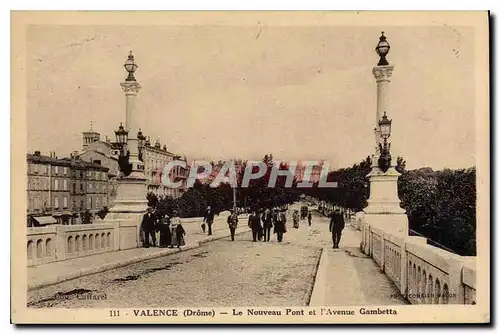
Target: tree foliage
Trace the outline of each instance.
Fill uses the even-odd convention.
[[[432,240],[462,255],[472,256],[476,254],[476,172],[474,167],[467,169],[434,171],[430,168],[426,168],[405,172],[400,178],[398,183],[399,195],[402,201],[402,207],[406,209],[409,218],[410,228]]]

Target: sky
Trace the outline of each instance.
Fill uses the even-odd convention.
[[[27,30],[27,86],[28,152],[39,150],[46,154],[52,150],[60,157],[82,148],[82,131],[87,131],[92,120],[94,129],[114,141],[114,132],[125,117],[125,97],[119,85],[128,76],[122,65],[132,49],[139,67],[135,76],[142,87],[136,100],[143,133],[167,146],[168,150],[195,159],[258,159],[271,152],[276,160],[328,160],[331,168],[348,167],[373,153],[376,112],[376,83],[371,70],[379,60],[374,50],[383,29],[391,46],[387,59],[395,66],[390,86],[388,116],[392,119],[391,154],[405,157],[408,168],[431,167],[435,169],[469,167],[475,164],[475,131],[474,60],[474,30],[469,27],[431,26],[392,26],[388,28],[373,26],[279,26],[258,22],[253,26],[186,25],[182,26],[67,26],[34,25]]]

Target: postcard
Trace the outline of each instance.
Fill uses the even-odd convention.
[[[184,11],[94,11],[15,11],[11,13],[12,75],[12,112],[11,320],[17,324],[122,324],[299,324],[490,323],[490,228],[489,13],[485,11],[294,11]]]

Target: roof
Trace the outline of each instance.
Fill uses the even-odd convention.
[[[59,165],[64,166],[69,166],[70,164],[71,163],[63,159],[55,158],[48,156],[31,154],[27,154],[27,161],[29,162],[45,164]]]
[[[118,161],[118,159],[112,156],[108,156],[105,154],[101,152],[94,150],[88,151],[90,150],[87,150],[83,152],[78,155],[79,156],[81,156],[85,154],[86,153],[91,153],[89,152],[100,154],[98,155],[102,155],[102,156],[112,160]]]
[[[40,225],[46,225],[55,224],[57,223],[56,219],[51,216],[33,216],[32,218],[36,220]]]
[[[70,162],[71,168],[82,169],[91,169],[104,171],[108,172],[109,168],[103,166],[96,163],[87,162],[82,160],[74,160],[66,157],[59,160],[62,160]]]

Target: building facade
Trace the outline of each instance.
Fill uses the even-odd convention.
[[[27,154],[27,203],[28,226],[36,226],[60,223],[61,224],[78,223],[78,216],[83,211],[88,209],[91,213],[95,213],[107,205],[107,178],[108,168],[97,164],[79,161],[72,157],[59,159],[53,154],[46,156],[37,151],[33,154]]]
[[[182,181],[182,186],[178,188],[173,188],[165,186],[162,182],[163,172],[166,165],[173,160],[181,160],[186,162],[186,157],[181,157],[167,150],[166,145],[161,146],[159,140],[156,141],[155,145],[151,145],[149,138],[147,138],[141,152],[142,159],[145,168],[144,173],[147,179],[147,191],[153,193],[158,196],[169,196],[173,198],[180,198],[186,189],[186,182],[188,175],[188,169],[181,168],[180,166],[176,166],[170,171],[169,176],[173,182]]]
[[[169,196],[175,198],[181,197],[185,191],[188,174],[188,169],[183,169],[178,166],[174,167],[170,173],[170,178],[174,181],[182,181],[182,186],[178,188],[172,188],[165,186],[162,182],[163,169],[171,160],[179,160],[186,161],[186,158],[168,151],[166,145],[162,146],[158,140],[152,146],[149,137],[147,137],[140,149],[140,158],[144,164],[144,173],[147,179],[147,191],[155,194],[158,196]],[[119,169],[118,158],[122,151],[126,150],[126,147],[116,142],[112,142],[107,139],[103,142],[100,138],[100,133],[90,130],[82,133],[83,140],[82,151],[77,154],[80,160],[99,164],[109,169],[108,178],[108,203],[110,208],[116,196],[117,180],[123,176]]]
[[[63,223],[71,213],[69,205],[70,201],[70,191],[69,187],[70,179],[70,164],[66,161],[58,159],[52,153],[48,156],[41,155],[38,150],[32,154],[27,154],[27,197],[28,201],[27,210],[27,214],[34,219],[39,221],[34,223],[44,224]]]

